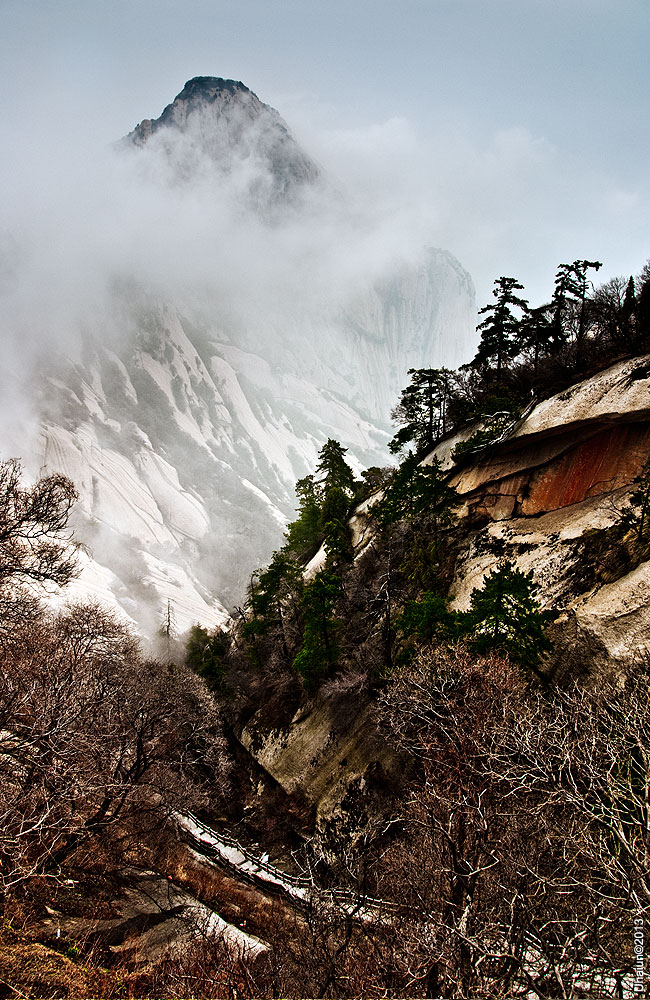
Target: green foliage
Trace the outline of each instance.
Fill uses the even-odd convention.
[[[418,453],[423,453],[432,448],[446,429],[447,408],[451,393],[451,380],[453,373],[445,368],[440,369],[409,369],[408,374],[412,376],[410,384],[403,391],[398,404],[391,413],[392,418],[401,427],[389,444],[389,450],[395,455],[407,445],[414,444]]]
[[[436,457],[428,464],[422,466],[415,455],[410,452],[397,469],[382,498],[371,510],[383,527],[405,518],[412,518],[425,514],[434,519],[439,527],[451,524],[454,518],[453,509],[458,505],[459,499],[456,490],[447,484],[439,461]]]
[[[369,513],[378,523],[384,535],[390,537],[392,525],[401,521],[415,521],[416,525],[410,533],[410,539],[400,571],[424,590],[439,589],[441,560],[446,544],[446,530],[452,526],[456,519],[455,509],[459,503],[458,493],[448,484],[437,457],[426,464],[421,464],[413,453],[409,453],[394,473],[380,500],[370,508]]]
[[[540,608],[535,596],[536,589],[532,573],[524,574],[508,561],[504,561],[485,579],[483,588],[473,590],[469,612],[463,613],[451,611],[448,606],[448,598],[433,591],[425,591],[419,600],[406,602],[402,614],[395,619],[396,630],[403,644],[398,660],[409,660],[419,642],[437,642],[445,644],[467,636],[472,648],[478,652],[505,652],[518,665],[539,672],[539,664],[543,655],[551,651],[552,645],[544,633],[544,626],[547,616]]]
[[[274,552],[271,562],[267,568],[252,577],[248,604],[251,614],[244,622],[241,633],[243,638],[252,642],[247,651],[253,663],[259,664],[266,651],[255,642],[259,638],[270,636],[272,641],[279,641],[284,662],[288,665],[291,661],[291,649],[294,645],[300,616],[299,603],[304,586],[301,567],[294,557],[289,547]]]
[[[423,466],[413,454],[409,454],[396,471],[381,500],[370,509],[370,514],[376,518],[383,531],[387,532],[396,521],[418,519],[417,527],[401,569],[409,579],[415,581],[422,589],[435,589],[439,584],[438,580],[444,531],[456,521],[454,508],[458,506],[459,500],[456,490],[448,484],[437,459]]]
[[[317,488],[312,474],[298,481],[295,488],[298,504],[298,515],[295,521],[289,525],[286,535],[288,548],[301,560],[310,558],[320,546],[321,541],[320,522],[321,508]]]
[[[316,470],[316,479],[320,486],[321,501],[325,498],[328,492],[335,488],[340,489],[351,498],[355,490],[355,484],[354,473],[345,460],[347,449],[343,448],[337,440],[329,439],[320,450]]]
[[[201,676],[212,686],[218,686],[222,681],[226,668],[224,659],[230,647],[230,639],[225,631],[217,630],[211,633],[199,624],[194,624],[189,631],[186,647],[186,663],[194,672]]]
[[[348,521],[350,510],[350,501],[348,496],[341,487],[335,486],[328,490],[325,496],[321,512],[321,527],[325,548],[329,557],[335,564],[352,561],[353,554]]]
[[[348,522],[352,501],[356,488],[354,473],[345,460],[346,449],[333,439],[329,439],[319,452],[319,461],[316,469],[320,490],[320,532],[331,564],[336,565],[351,561],[353,557],[352,546]]]
[[[619,521],[626,529],[632,531],[639,543],[647,536],[650,525],[650,457],[644,464],[642,471],[632,480],[636,488],[630,493],[629,502],[620,512]]]
[[[552,306],[548,303],[535,308],[529,309],[522,319],[519,331],[519,338],[522,350],[532,357],[534,372],[538,369],[540,358],[551,352],[558,346],[555,342],[555,330],[552,318]]]
[[[498,440],[502,433],[516,418],[517,414],[509,412],[491,414],[487,421],[487,425],[474,432],[470,437],[456,445],[452,453],[453,460],[457,462],[470,453],[486,447]]]
[[[481,341],[472,365],[479,368],[488,367],[494,369],[498,380],[503,369],[507,367],[510,361],[520,353],[522,344],[519,334],[521,320],[513,311],[513,307],[525,315],[528,310],[528,302],[514,293],[518,290],[522,290],[523,286],[515,278],[503,276],[495,280],[493,294],[497,301],[482,308],[478,314],[485,314],[486,318],[476,328],[481,331]]]
[[[372,466],[361,473],[362,480],[357,489],[356,503],[360,503],[367,499],[375,492],[388,486],[393,477],[394,471],[390,466],[382,467]]]
[[[532,669],[537,672],[541,658],[552,649],[552,644],[543,631],[548,615],[542,612],[535,596],[537,588],[533,581],[532,571],[526,574],[517,569],[512,562],[503,560],[485,579],[482,589],[473,589],[470,610],[461,617],[462,630],[471,636],[472,647],[478,652],[497,651],[505,652],[520,666]]]
[[[434,530],[428,531],[423,524],[414,534],[399,570],[422,591],[432,590],[438,592],[441,587],[441,566],[445,551],[445,538],[440,534],[436,534]]]
[[[401,615],[395,619],[395,628],[401,639],[407,643],[400,659],[408,659],[414,650],[414,646],[408,640],[416,640],[420,642],[445,641],[452,641],[458,633],[458,616],[448,609],[448,598],[431,591],[425,591],[419,600],[406,602]]]
[[[339,577],[326,568],[318,572],[312,582],[306,586],[300,603],[304,626],[302,649],[295,658],[293,663],[294,669],[302,676],[305,687],[309,692],[313,692],[336,664],[338,656],[337,624],[333,614],[337,603],[344,593]]]
[[[256,582],[254,577],[249,592],[249,604],[253,616],[245,625],[243,631],[245,636],[264,635],[282,618],[282,602],[292,594],[301,589],[302,579],[300,568],[286,548],[275,552],[267,569],[259,573]]]
[[[637,283],[638,287],[637,296],[637,344],[646,350],[650,344],[650,261],[648,261],[644,267],[640,275]]]
[[[599,261],[576,260],[569,264],[560,264],[555,277],[555,288],[551,304],[553,311],[553,339],[556,344],[565,343],[573,333],[580,350],[586,330],[586,313],[585,306],[589,282],[587,276],[588,270],[599,270],[602,265]]]
[[[346,450],[335,439],[329,439],[320,450],[315,474],[302,479],[295,485],[299,504],[297,518],[289,527],[286,534],[288,547],[301,562],[310,559],[324,540],[329,556],[334,562],[349,561],[352,557],[351,541],[349,536],[348,521],[352,500],[357,485],[352,470],[345,460]]]

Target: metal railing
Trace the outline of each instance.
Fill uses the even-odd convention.
[[[185,826],[182,827],[184,835],[190,839],[200,848],[200,852],[223,868],[235,874],[237,878],[266,892],[288,899],[293,905],[305,910],[316,900],[323,900],[355,911],[396,912],[401,909],[400,904],[367,896],[352,889],[318,887],[311,878],[289,874],[254,854],[233,837],[210,828],[191,812],[184,814],[202,833],[215,840],[218,844],[210,844]],[[242,867],[243,862],[239,863],[228,858],[219,849],[218,843],[234,849],[258,871],[252,871]],[[308,890],[304,896],[291,890]]]

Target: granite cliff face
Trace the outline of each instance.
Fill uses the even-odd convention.
[[[523,571],[533,570],[543,604],[560,615],[552,631],[557,643],[555,670],[584,660],[584,667],[625,665],[634,657],[645,653],[650,626],[647,598],[650,587],[650,566],[644,562],[626,572],[625,565],[612,566],[614,542],[608,543],[607,531],[616,523],[632,483],[650,454],[650,358],[625,360],[535,407],[506,441],[481,455],[475,462],[453,474],[451,480],[463,499],[465,513],[482,526],[472,535],[458,562],[452,591],[457,608],[466,608],[473,590],[502,557],[513,559]]]

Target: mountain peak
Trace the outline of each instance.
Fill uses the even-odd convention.
[[[197,152],[207,154],[220,169],[228,171],[234,164],[250,158],[261,164],[271,178],[271,198],[284,199],[305,183],[313,183],[319,176],[318,167],[299,146],[286,123],[277,111],[263,102],[240,81],[209,76],[198,76],[187,81],[181,91],[156,119],[143,119],[125,139],[137,146],[144,146],[158,132],[157,140],[168,153],[173,149],[177,157],[179,141],[189,146],[189,157],[183,168],[185,177],[191,174],[191,162]]]
[[[187,81],[176,99],[187,99],[196,96],[209,100],[214,99],[219,92],[226,92],[234,95],[239,92],[250,94],[253,92],[240,81],[211,76],[197,76]]]

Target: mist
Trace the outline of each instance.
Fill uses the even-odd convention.
[[[271,157],[265,156],[268,124],[248,125],[244,143],[217,155],[196,128],[158,131],[141,147],[118,137],[107,145],[88,121],[73,114],[66,124],[42,114],[29,124],[17,121],[1,171],[5,196],[0,227],[0,285],[4,363],[0,374],[3,457],[20,456],[30,478],[44,471],[63,471],[75,481],[83,500],[74,524],[93,557],[79,586],[104,599],[115,594],[121,610],[152,635],[163,603],[172,598],[185,627],[197,617],[212,624],[223,619],[221,601],[239,602],[249,573],[268,558],[291,514],[293,483],[311,467],[319,447],[330,434],[355,444],[351,457],[357,468],[379,456],[399,382],[394,382],[382,405],[359,398],[362,384],[382,375],[381,345],[364,373],[365,358],[350,359],[341,320],[370,289],[405,267],[417,266],[432,241],[429,222],[400,191],[389,168],[364,187],[358,150],[350,143],[349,170],[333,170],[319,151],[308,181],[278,193]],[[123,367],[142,348],[147,359]],[[155,365],[165,353],[165,372]]]
[[[163,299],[177,302],[210,301],[236,305],[245,327],[261,329],[281,323],[283,312],[299,303],[302,312],[335,308],[403,260],[416,260],[425,244],[435,241],[427,211],[416,212],[405,196],[409,177],[404,177],[404,191],[395,188],[393,175],[378,162],[375,177],[366,177],[375,197],[359,197],[364,175],[351,147],[349,178],[345,176],[340,158],[334,175],[324,163],[324,180],[274,217],[263,211],[268,182],[264,164],[251,157],[233,163],[231,171],[219,170],[208,156],[193,148],[191,173],[179,177],[179,159],[188,153],[181,136],[172,156],[153,140],[144,149],[95,145],[90,128],[62,138],[55,132],[41,132],[37,152],[21,133],[13,142],[2,169],[4,200],[1,225],[0,264],[4,342],[18,358],[52,348],[76,353],[80,331],[93,326],[110,336],[112,296],[116,282],[127,279]]]
[[[527,284],[532,302],[539,302],[552,286],[551,262],[581,256],[608,258],[599,233],[617,219],[631,223],[638,205],[634,192],[609,187],[596,169],[578,182],[570,162],[560,163],[557,149],[523,129],[501,131],[482,147],[466,135],[447,133],[425,143],[405,118],[351,130],[315,129],[309,125],[307,108],[295,108],[300,140],[322,169],[322,182],[303,192],[301,202],[273,219],[253,208],[251,192],[269,190],[263,164],[251,157],[234,164],[229,172],[215,170],[214,161],[194,147],[191,174],[180,180],[178,161],[188,148],[171,157],[151,143],[144,149],[117,148],[96,140],[92,121],[75,114],[65,128],[47,117],[12,130],[0,170],[4,195],[0,229],[0,291],[3,307],[3,342],[11,367],[23,367],[34,354],[53,349],[76,353],[81,329],[100,328],[103,336],[111,336],[113,291],[116,280],[127,278],[165,300],[209,303],[237,311],[243,329],[261,331],[282,328],[284,311],[319,312],[335,310],[402,261],[415,262],[428,244],[453,251],[477,281],[480,305],[499,273],[516,274]],[[575,221],[593,206],[594,240],[577,239]],[[539,258],[550,261],[546,288],[539,276]],[[535,239],[524,243],[523,233],[535,233]]]
[[[65,456],[63,468],[82,488],[92,549],[101,562],[97,593],[120,592],[121,607],[150,629],[173,585],[165,566],[183,569],[174,591],[190,623],[197,605],[216,593],[230,606],[240,600],[248,573],[270,556],[291,513],[293,482],[311,468],[325,437],[340,437],[356,467],[385,461],[389,415],[411,366],[455,364],[471,359],[476,340],[471,281],[460,265],[479,262],[479,298],[486,298],[498,273],[524,275],[512,255],[517,233],[559,196],[559,158],[551,145],[521,128],[499,133],[484,146],[459,131],[424,140],[405,117],[352,129],[323,128],[307,104],[295,105],[289,117],[299,146],[315,165],[318,181],[296,184],[281,196],[265,153],[265,127],[217,159],[199,131],[158,130],[142,147],[106,135],[85,101],[54,116],[39,105],[27,124],[23,116],[14,120],[0,174],[5,196],[0,221],[0,287],[4,362],[0,376],[0,415],[4,430],[3,457],[21,456],[30,475],[41,472],[42,379],[48,380],[50,412],[50,450]],[[88,344],[99,344],[125,359],[143,333],[143,317],[150,305],[170,350],[175,350],[174,322],[183,316],[196,332],[170,368],[187,380],[177,385],[182,423],[168,439],[133,444],[129,421],[143,426],[136,412],[122,414],[117,396],[104,405],[99,368],[86,365]],[[444,288],[436,304],[430,272],[419,292],[421,313],[404,311],[396,328],[385,317],[416,287],[395,285],[390,298],[372,297],[373,289],[388,288],[397,275],[418,274],[430,246],[453,251],[461,264],[445,263]],[[225,401],[210,427],[209,462],[202,451],[200,402],[191,384],[209,392],[213,377]],[[151,383],[156,399],[137,394],[149,436],[171,418],[163,389]],[[196,508],[209,531],[175,522],[176,513]],[[134,581],[153,580],[135,600],[150,604],[146,613],[133,611]],[[128,505],[112,494],[114,476],[131,484]],[[202,342],[212,345],[202,356],[207,366],[188,373]],[[193,406],[197,416],[195,444],[184,438]],[[141,537],[135,512],[146,508],[152,512]],[[412,344],[407,341],[425,312],[428,318]],[[82,441],[76,428],[98,416]],[[619,200],[617,211],[634,212],[633,201]],[[109,585],[110,567],[120,567],[121,580]],[[535,255],[522,244],[522,267]],[[168,306],[177,319],[167,324],[161,310]],[[598,196],[596,179],[584,198]],[[136,552],[129,539],[142,537]]]

